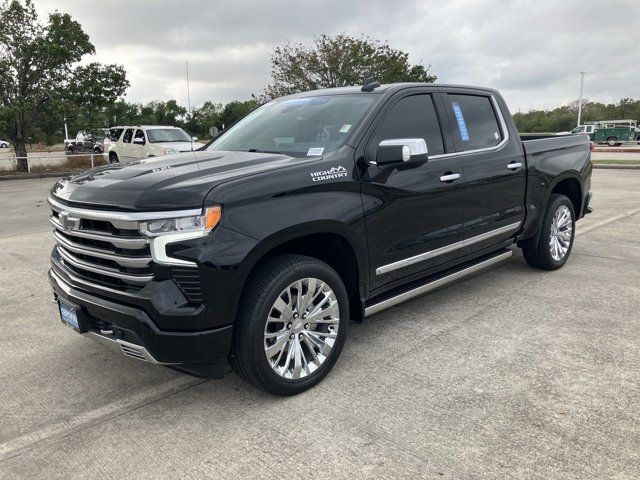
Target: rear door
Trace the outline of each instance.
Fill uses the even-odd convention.
[[[524,156],[517,132],[510,131],[501,109],[506,109],[495,96],[488,92],[463,90],[446,91],[443,98],[450,121],[456,150],[461,161],[465,185],[464,230],[464,244],[463,255],[472,253],[485,249],[502,242],[515,234],[524,220],[525,210],[526,170]]]
[[[448,124],[441,109],[435,107],[440,104],[438,94],[417,89],[395,95],[387,103],[367,141],[366,152],[367,165],[362,177],[362,189],[370,262],[370,286],[371,290],[411,276],[420,276],[458,257],[463,228],[463,211],[464,185],[461,179],[461,162],[458,156],[445,156],[445,145],[450,144],[440,125]],[[425,161],[410,161],[404,164],[388,166],[373,165],[380,141],[406,138],[421,138],[426,140],[429,159]]]

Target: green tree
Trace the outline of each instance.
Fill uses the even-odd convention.
[[[529,133],[552,132],[569,131],[575,127],[577,122],[577,100],[567,105],[544,111],[531,111],[527,113],[517,113],[512,116],[520,132]],[[609,104],[587,101],[583,103],[581,122],[587,122],[605,120],[619,120],[623,119],[640,120],[640,101],[629,98],[621,98],[619,102]]]
[[[258,107],[258,101],[254,99],[253,100],[243,101],[233,101],[225,105],[219,116],[219,124],[217,125],[220,129],[227,128],[241,119],[253,110]]]
[[[82,116],[86,119],[100,112],[122,95],[128,86],[122,66],[93,63],[79,67],[76,62],[83,56],[95,53],[95,49],[80,24],[64,13],[56,12],[50,15],[46,24],[39,23],[35,9],[31,0],[5,0],[0,6],[0,121],[0,133],[5,134],[12,143],[18,157],[26,157],[26,144],[33,135],[43,130],[39,122],[48,121],[54,114],[62,124],[62,116]],[[18,161],[18,171],[27,171],[27,159]]]
[[[430,67],[420,64],[410,65],[407,53],[390,47],[387,42],[378,41],[367,36],[353,37],[343,34],[334,36],[322,35],[316,38],[311,46],[287,43],[275,49],[271,57],[271,83],[260,92],[258,98],[262,102],[284,95],[321,88],[328,88],[362,84],[367,78],[372,77],[382,83],[405,82],[433,82],[438,78],[430,72]]]

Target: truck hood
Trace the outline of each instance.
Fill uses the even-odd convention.
[[[280,169],[307,160],[278,154],[226,151],[198,151],[150,158],[123,164],[115,164],[96,168],[62,180],[55,184],[51,191],[53,196],[64,203],[80,206],[142,211],[187,209],[202,206],[206,195],[216,186],[227,181],[275,169]]]

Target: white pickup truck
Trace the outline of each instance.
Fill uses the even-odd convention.
[[[116,140],[113,135],[110,142],[105,144],[104,156],[111,163],[127,162],[145,158],[190,151],[197,150],[203,146],[196,137],[191,137],[180,128],[171,126],[124,126],[117,128],[118,135]]]

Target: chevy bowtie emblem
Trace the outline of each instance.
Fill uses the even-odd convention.
[[[65,231],[70,230],[74,230],[78,228],[80,223],[80,218],[70,217],[69,212],[63,211],[59,213],[58,219],[62,227]]]

